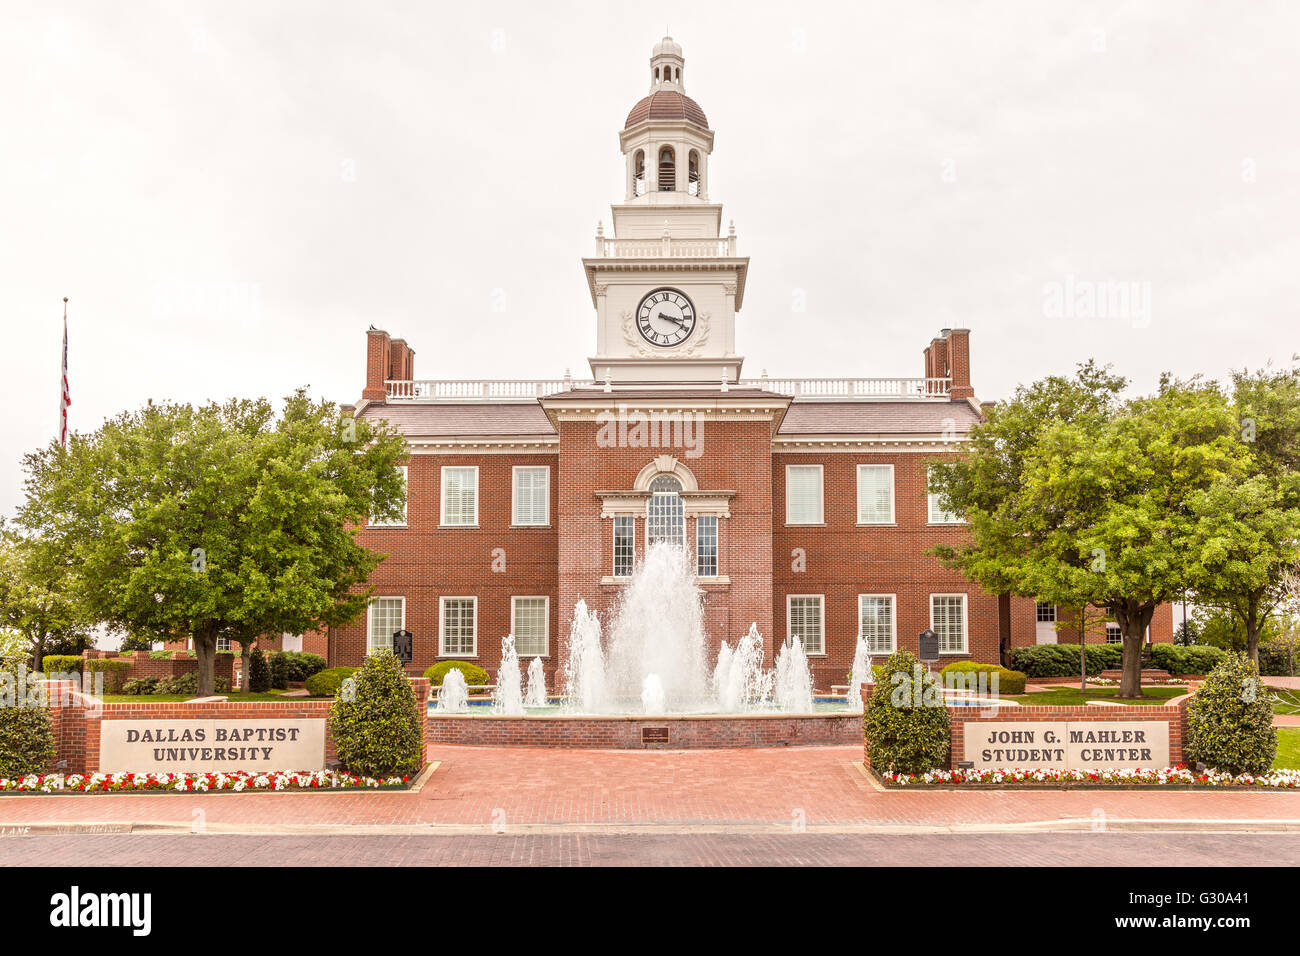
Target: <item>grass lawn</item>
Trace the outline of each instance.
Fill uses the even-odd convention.
[[[1300,769],[1300,727],[1283,727],[1277,728],[1278,750],[1273,765],[1274,769]]]
[[[1078,687],[1054,687],[1050,690],[1022,695],[1007,698],[1025,705],[1036,706],[1072,706],[1083,705],[1092,700],[1105,700],[1113,698],[1118,694],[1118,687],[1106,686],[1081,691]],[[1143,700],[1113,700],[1114,703],[1137,705],[1159,705],[1170,699],[1187,693],[1187,688],[1182,686],[1174,687],[1142,687]]]
[[[105,695],[103,699],[105,703],[134,702],[177,702],[195,699],[195,695],[183,694],[169,694],[125,695]],[[225,695],[232,702],[283,701],[285,691],[270,691],[258,693],[233,692]],[[288,698],[288,700],[326,699],[306,697],[302,698]]]

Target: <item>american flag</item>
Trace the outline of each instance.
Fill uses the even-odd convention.
[[[61,396],[59,405],[60,433],[60,444],[66,447],[67,429],[67,410],[71,403],[70,396],[68,374],[67,298],[64,302],[64,320],[61,378]]]

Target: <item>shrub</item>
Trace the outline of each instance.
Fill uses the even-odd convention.
[[[1056,644],[1033,645],[1011,649],[1011,668],[1032,677],[1078,677],[1080,669],[1079,644],[1063,643]],[[1091,676],[1098,676],[1103,670],[1118,669],[1122,666],[1122,644],[1085,644],[1086,671]]]
[[[51,654],[43,656],[41,668],[47,679],[54,673],[81,673],[83,669],[83,658],[79,655],[55,655]]]
[[[83,662],[86,675],[86,679],[83,685],[87,690],[94,690],[92,674],[103,673],[103,692],[107,694],[118,694],[127,678],[131,668],[131,662],[113,659],[90,659]]]
[[[267,691],[271,685],[271,674],[265,652],[256,649],[252,654],[248,670],[247,688],[249,692],[260,693]]]
[[[277,689],[287,689],[289,681],[289,667],[283,652],[275,652],[268,655],[270,679],[270,687]]]
[[[1261,774],[1272,766],[1277,748],[1277,736],[1272,724],[1273,698],[1260,682],[1256,664],[1243,654],[1232,654],[1211,671],[1187,707],[1185,757],[1187,763],[1203,762],[1210,768],[1223,772]]]
[[[0,706],[0,778],[14,778],[47,771],[55,758],[56,749],[52,717],[48,706]],[[21,668],[25,669],[25,660],[6,659],[3,668],[16,683]]]
[[[306,688],[312,696],[336,696],[344,680],[352,675],[357,671],[357,667],[341,666],[320,671],[308,677],[305,683]]]
[[[308,677],[325,669],[327,665],[325,658],[313,653],[297,651],[285,651],[281,653],[288,670],[288,680],[292,682],[305,682]]]
[[[1227,652],[1217,647],[1202,645],[1183,646],[1168,644],[1153,644],[1150,658],[1152,666],[1166,670],[1172,675],[1197,674],[1207,674],[1226,659]]]
[[[864,732],[871,766],[878,773],[921,773],[947,767],[950,747],[950,721],[937,678],[925,673],[917,657],[908,651],[899,650],[887,660],[865,709]]]
[[[461,670],[467,685],[474,686],[487,685],[489,678],[489,674],[485,669],[469,663],[460,661],[444,661],[433,665],[425,670],[424,677],[430,680],[431,685],[435,687],[441,686],[447,672],[452,669]]]
[[[940,671],[942,675],[971,673],[997,675],[997,695],[1002,696],[1024,694],[1028,675],[1021,672],[1008,669],[995,664],[990,664],[970,661],[951,662]],[[991,675],[988,679],[988,690],[993,691]],[[952,683],[945,679],[945,685]]]
[[[154,694],[167,694],[171,695],[186,694],[195,695],[198,691],[198,679],[196,670],[183,674],[159,679],[155,687]]]
[[[423,768],[424,758],[421,725],[424,716],[417,713],[416,699],[401,662],[389,650],[369,655],[357,673],[355,693],[348,699],[337,697],[330,711],[330,728],[340,763],[351,773],[372,777],[413,776]]]
[[[128,695],[150,695],[155,693],[158,683],[158,679],[153,677],[139,677],[126,680],[122,687],[122,693]]]

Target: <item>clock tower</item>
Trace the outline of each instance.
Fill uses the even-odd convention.
[[[685,93],[685,64],[680,45],[667,36],[651,50],[649,94],[633,106],[619,135],[625,166],[623,202],[613,205],[610,235],[598,225],[593,256],[582,260],[597,316],[597,353],[589,359],[594,379],[628,383],[717,383],[738,381],[743,360],[735,349],[735,316],[742,305],[749,258],[737,256],[734,225],[723,231],[722,206],[710,200],[709,160],[715,138],[701,107]]]

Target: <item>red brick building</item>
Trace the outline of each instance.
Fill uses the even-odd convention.
[[[367,334],[366,381],[355,415],[391,421],[409,441],[406,519],[361,530],[360,542],[389,556],[370,578],[376,592],[366,621],[303,642],[335,664],[356,663],[400,628],[413,632],[413,674],[442,659],[468,660],[495,672],[504,634],[514,633],[522,656],[541,656],[553,687],[577,599],[607,615],[649,540],[682,542],[695,557],[710,644],[734,643],[754,622],[765,637],[768,659],[795,634],[805,643],[818,689],[845,682],[858,633],[867,634],[874,654],[916,645],[919,631],[936,630],[943,660],[996,661],[1005,648],[1055,639],[1054,609],[986,593],[926,554],[935,544],[960,541],[965,529],[927,490],[927,466],[960,450],[982,411],[973,384],[968,329],[943,329],[923,349],[914,378],[788,380],[743,378],[735,334],[750,260],[738,254],[734,227],[723,230],[721,205],[711,201],[708,163],[715,137],[700,106],[685,95],[682,49],[666,37],[652,53],[650,93],[633,107],[619,136],[626,167],[625,197],[614,207],[611,236],[598,227],[593,255],[582,260],[598,325],[590,378],[537,381],[416,380],[413,347],[373,327]],[[1168,607],[1159,611],[1151,635],[1167,641],[1171,624]]]

